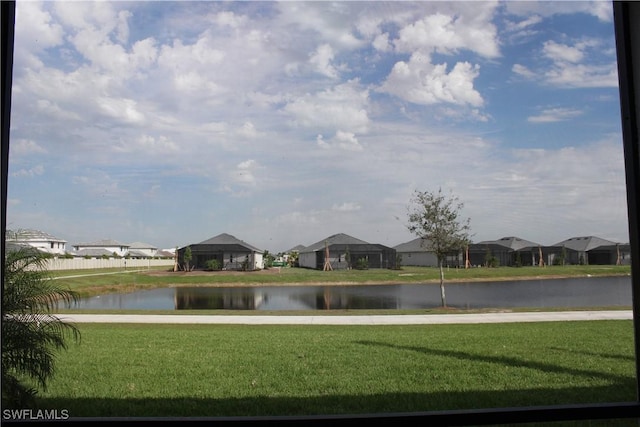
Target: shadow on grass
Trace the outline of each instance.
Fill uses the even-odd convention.
[[[310,415],[339,416],[370,414],[419,414],[443,411],[466,411],[481,408],[492,413],[497,408],[554,407],[561,405],[608,405],[617,402],[624,406],[635,405],[635,381],[628,379],[622,382],[602,387],[582,387],[554,389],[546,389],[421,393],[389,393],[370,395],[317,396],[305,398],[295,397],[272,397],[266,396],[245,398],[207,399],[185,397],[165,399],[154,399],[46,398],[39,401],[41,409],[66,410],[71,418],[80,417],[270,417],[278,416],[305,417]],[[627,418],[630,413],[607,413],[607,417]],[[576,416],[577,412],[567,412],[566,417]],[[593,418],[602,418],[601,414]]]
[[[490,363],[519,368],[526,368],[548,373],[565,374],[589,378],[598,378],[621,384],[625,383],[629,385],[633,384],[635,388],[636,382],[634,378],[597,371],[561,366],[540,362],[519,359],[514,357],[482,355],[453,350],[447,350],[433,349],[425,347],[403,346],[391,345],[383,342],[363,341],[357,342],[364,345],[391,348],[397,350],[408,350],[432,356],[439,356],[467,361]],[[630,397],[635,400],[635,394]]]
[[[554,347],[549,347],[549,349],[557,351],[575,354],[577,353],[589,356],[625,361],[633,362],[637,359],[631,355],[627,356],[614,353],[601,353],[586,351],[582,349],[578,351],[566,348]]]
[[[419,346],[397,346],[375,341],[358,341],[361,345],[383,347],[475,362],[482,362],[535,370],[552,374],[561,374],[607,381],[607,385],[578,387],[567,384],[563,387],[497,391],[492,390],[441,391],[429,393],[393,393],[346,395],[325,395],[309,397],[280,397],[262,396],[238,398],[205,399],[196,397],[103,399],[99,398],[40,398],[40,408],[46,410],[65,410],[71,417],[70,421],[114,421],[132,417],[133,421],[154,424],[164,420],[183,423],[264,424],[287,425],[351,425],[357,420],[366,422],[374,417],[376,424],[397,425],[461,426],[474,425],[521,425],[525,423],[553,426],[639,426],[640,406],[637,399],[635,378],[577,367],[570,367],[500,355],[480,355],[462,351],[433,349]],[[565,420],[564,424],[552,423],[548,420]]]

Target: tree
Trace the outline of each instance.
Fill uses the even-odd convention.
[[[275,257],[267,250],[266,249],[263,253],[263,255],[264,265],[267,269],[272,267],[275,260]]]
[[[190,247],[191,246],[187,246],[185,250],[183,258],[184,260],[184,267],[186,272],[190,271],[190,262],[192,259],[192,251]]]
[[[47,382],[53,376],[55,369],[55,350],[66,349],[69,336],[78,341],[80,337],[79,330],[72,324],[66,323],[50,313],[62,302],[68,304],[77,300],[77,295],[72,291],[64,289],[48,276],[45,261],[46,257],[39,250],[24,247],[5,251],[2,303],[2,328],[1,332],[2,350],[1,360],[2,378],[2,407],[7,408],[27,408],[35,406],[36,387],[46,389]]]
[[[442,193],[442,188],[438,192],[422,191],[415,190],[408,209],[408,228],[410,232],[420,237],[427,250],[431,251],[436,255],[440,272],[440,285],[442,306],[446,308],[446,300],[444,284],[444,262],[447,255],[453,252],[458,252],[470,243],[470,219],[461,219],[460,216],[463,205],[458,198],[452,195],[448,197]]]
[[[349,246],[346,247],[345,256],[345,260],[347,264],[347,269],[350,270],[351,270],[352,267],[351,262],[351,257],[350,250]]]

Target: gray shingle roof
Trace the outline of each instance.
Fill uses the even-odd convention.
[[[145,252],[138,250],[134,249],[132,250],[130,249],[127,253],[128,256],[133,257],[144,258],[148,258],[149,256],[149,254]]]
[[[128,245],[130,249],[159,249],[155,246],[147,243],[141,242],[133,242]]]
[[[109,257],[113,256],[113,252],[103,248],[88,248],[86,249],[82,249],[78,251],[76,251],[72,253],[74,256],[81,257],[87,256],[92,257],[100,257],[104,255]]]
[[[365,241],[356,238],[343,233],[338,233],[308,246],[299,252],[312,252],[325,249],[325,245],[341,244],[339,245],[359,245],[363,244],[368,245],[369,243]]]
[[[39,230],[31,229],[22,229],[20,230],[6,230],[6,239],[14,241],[25,241],[34,240],[43,241],[66,242],[66,240],[58,238],[48,233]]]
[[[118,246],[125,247],[129,247],[129,245],[122,243],[112,239],[102,239],[104,240],[93,241],[95,242],[82,243],[78,243],[73,245],[74,246],[91,247],[113,247]]]
[[[565,247],[572,250],[579,251],[588,251],[601,246],[615,245],[617,243],[594,236],[587,236],[585,237],[575,237],[565,240],[552,246],[556,246]]]
[[[263,252],[263,251],[227,233],[223,233],[218,235],[204,241],[197,243],[203,245],[239,245],[251,250],[258,252]]]
[[[523,249],[523,248],[536,247],[540,246],[540,244],[523,239],[516,237],[510,236],[512,237],[504,237],[497,240],[491,241],[485,241],[477,243],[476,245],[484,245],[493,244],[503,246],[511,249],[515,251]]]
[[[398,252],[430,252],[428,249],[428,240],[419,237],[412,240],[398,245],[393,248]]]

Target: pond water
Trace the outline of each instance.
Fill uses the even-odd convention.
[[[97,296],[80,300],[74,307],[78,309],[175,310],[192,309],[263,310],[394,309],[423,309],[439,307],[441,303],[439,284],[396,284],[389,285],[309,286],[275,286],[232,288],[194,287],[161,288],[130,293],[120,293]],[[631,306],[631,276],[555,279],[485,282],[445,283],[447,306],[463,309],[508,308],[524,307],[528,308],[618,306]]]

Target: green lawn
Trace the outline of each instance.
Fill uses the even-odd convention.
[[[471,408],[487,408],[609,402],[630,402],[636,399],[635,365],[632,321],[600,321],[467,325],[353,326],[300,326],[79,324],[83,339],[58,355],[56,375],[39,399],[44,408],[67,409],[71,417],[154,416],[177,416],[196,417],[344,414],[429,411]]]
[[[381,269],[324,271],[296,268],[286,268],[249,272],[172,272],[155,269],[141,272],[95,271],[84,271],[80,270],[52,273],[54,277],[84,297],[112,292],[127,292],[158,287],[175,286],[217,286],[240,285],[247,286],[318,283],[327,284],[421,283],[436,282],[440,279],[438,268],[420,267],[404,267],[400,270]],[[545,268],[535,267],[507,267],[491,268],[447,269],[445,273],[445,282],[462,281],[476,281],[534,278],[630,275],[630,266],[550,266]]]

